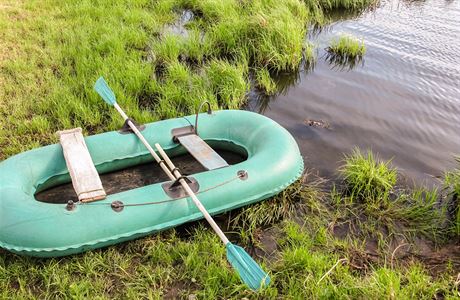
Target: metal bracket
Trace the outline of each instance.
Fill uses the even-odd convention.
[[[198,119],[199,113],[204,105],[207,104],[208,107],[207,114],[211,115],[212,113],[212,111],[210,103],[207,101],[205,101],[201,103],[196,113],[195,125],[194,130],[195,130],[195,134],[198,135]]]
[[[128,124],[128,121],[131,121],[138,130],[141,131],[145,129],[145,125],[141,124],[139,124],[132,119],[130,118],[128,118],[124,123],[122,127],[118,132],[118,133],[123,134],[127,134],[134,133],[131,129]]]
[[[197,111],[196,110],[195,122],[195,126],[191,125],[183,127],[172,129],[171,133],[173,137],[173,141],[178,144],[178,137],[193,134],[198,135],[198,121],[199,113],[204,105],[206,104],[208,106],[207,113],[207,114],[211,115],[212,113],[211,104],[207,101],[203,101],[200,105]]]
[[[181,127],[172,129],[171,133],[173,137],[173,141],[176,143],[180,143],[179,142],[178,138],[182,136],[193,134],[195,134],[195,130],[194,126],[190,125],[189,126]]]
[[[162,187],[165,192],[170,198],[175,199],[182,198],[188,196],[187,192],[185,191],[179,181],[179,180],[184,179],[188,184],[193,192],[196,193],[199,191],[199,183],[192,177],[187,177],[183,176],[181,177],[180,177],[174,181],[168,182],[162,184]]]

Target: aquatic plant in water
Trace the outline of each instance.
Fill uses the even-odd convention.
[[[326,60],[331,64],[335,66],[340,66],[343,68],[347,68],[352,69],[357,63],[361,62],[365,54],[366,50],[364,42],[357,39],[351,36],[343,35],[339,37],[332,40],[330,46],[326,48],[327,53]]]

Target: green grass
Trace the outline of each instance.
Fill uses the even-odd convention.
[[[288,221],[284,226],[280,243],[282,254],[280,258],[275,264],[277,272],[275,278],[281,290],[287,290],[287,298],[302,299],[320,298],[335,299],[412,299],[416,298],[427,299],[434,297],[437,293],[454,299],[456,291],[449,288],[448,277],[444,278],[434,279],[429,276],[421,265],[413,263],[404,269],[393,269],[389,266],[374,267],[364,275],[359,275],[359,271],[352,267],[354,258],[340,251],[338,245],[334,245],[334,241],[326,241],[322,233],[316,233],[308,226],[302,226]],[[325,248],[330,249],[326,253]]]
[[[390,166],[390,162],[384,162],[375,159],[373,154],[370,150],[364,153],[358,149],[354,149],[351,155],[345,157],[345,164],[341,167],[340,172],[349,188],[350,198],[357,198],[372,202],[384,202],[389,198],[389,193],[395,186],[397,178],[397,171]]]
[[[359,62],[361,62],[366,52],[366,49],[363,41],[359,41],[359,40],[351,36],[347,35],[342,35],[342,36],[332,39],[330,46],[326,48],[327,54],[327,59],[329,63],[335,66],[339,66],[352,68]]]
[[[277,88],[276,84],[272,78],[271,77],[270,73],[265,69],[258,69],[256,70],[255,71],[255,78],[256,86],[261,90],[267,95],[272,95],[276,93],[277,92]]]
[[[295,72],[302,64],[311,65],[315,59],[313,47],[305,38],[309,24],[322,22],[324,5],[296,0],[269,1],[179,0],[161,0],[154,2],[144,0],[128,1],[62,1],[57,3],[48,0],[41,2],[12,2],[2,9],[0,20],[3,29],[0,35],[4,49],[0,58],[1,98],[5,99],[0,106],[0,160],[22,151],[56,142],[55,131],[65,128],[82,127],[87,135],[118,128],[122,122],[116,112],[110,111],[93,91],[92,85],[100,75],[104,76],[117,94],[119,102],[133,118],[140,122],[146,122],[193,113],[200,101],[209,100],[214,108],[238,108],[244,104],[250,85],[248,69],[256,70],[256,83],[269,94],[275,93],[276,87],[268,74],[272,72]],[[178,19],[185,9],[194,15],[184,26],[188,34],[180,35],[166,29]],[[334,3],[333,7],[342,7]]]
[[[451,213],[453,217],[452,224],[452,230],[456,236],[460,236],[460,167],[458,169],[451,171],[445,173],[444,180],[444,187],[447,191],[447,196],[451,201]],[[455,157],[459,165],[460,165],[460,157]]]
[[[316,0],[319,6],[326,10],[332,10],[345,9],[349,11],[360,10],[362,10],[371,7],[377,3],[377,1],[371,0]],[[305,2],[309,2],[309,0],[305,0]]]
[[[331,194],[332,203],[338,208],[336,216],[337,220],[353,219],[353,215],[360,232],[375,237],[375,233],[386,231],[388,235],[398,234],[409,240],[416,236],[424,236],[433,240],[446,239],[446,230],[445,226],[448,219],[446,215],[447,201],[439,201],[440,195],[436,189],[429,189],[422,187],[409,188],[405,187],[397,187],[397,170],[391,166],[391,161],[381,161],[370,150],[365,153],[356,147],[351,154],[345,156],[344,164],[339,170],[344,182],[342,190],[334,189]]]
[[[258,238],[262,230],[267,228],[280,221],[292,218],[301,211],[305,210],[308,202],[319,201],[322,199],[322,194],[315,188],[320,182],[312,182],[307,185],[303,185],[301,181],[297,181],[288,187],[276,196],[259,204],[246,207],[240,210],[236,215],[232,217],[231,224],[231,228],[238,232],[240,241],[246,245],[254,245],[261,246],[258,242]]]

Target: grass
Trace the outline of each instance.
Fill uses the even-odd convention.
[[[286,222],[283,228],[283,237],[280,242],[282,250],[282,256],[275,264],[279,273],[277,278],[282,279],[278,283],[282,290],[287,290],[287,298],[304,299],[308,298],[347,299],[412,299],[418,297],[422,299],[428,299],[442,295],[447,298],[455,296],[456,290],[450,291],[447,284],[448,278],[441,278],[434,280],[426,272],[423,267],[414,262],[403,270],[396,270],[388,266],[375,267],[363,276],[359,276],[357,270],[352,267],[352,258],[343,253],[332,250],[336,245],[332,244],[328,246],[323,233],[315,233],[307,226],[303,226],[296,223]],[[329,248],[329,252],[325,252],[324,248]]]
[[[444,177],[444,187],[447,191],[447,197],[451,199],[451,207],[450,212],[453,217],[452,223],[451,227],[454,235],[460,236],[460,169],[457,169],[446,173]],[[457,157],[456,160],[460,165],[460,157]]]
[[[362,10],[370,7],[375,4],[376,4],[376,2],[371,0],[338,0],[317,0],[318,5],[324,9],[331,11],[329,10],[345,9],[349,11]]]
[[[288,81],[297,80],[297,70],[314,62],[314,48],[305,38],[309,24],[326,22],[326,14],[335,9],[362,10],[374,2],[365,0],[303,1],[294,0],[243,1],[206,0],[62,1],[14,1],[0,5],[0,38],[3,48],[0,57],[0,160],[25,150],[56,142],[55,131],[80,126],[89,134],[117,129],[122,122],[116,112],[110,111],[91,88],[100,74],[106,77],[126,112],[140,123],[192,113],[203,100],[209,100],[215,108],[237,108],[244,104],[248,91],[254,83],[271,95],[278,89],[270,74],[285,73]],[[446,264],[441,275],[434,276],[416,254],[408,253],[403,261],[394,256],[399,248],[391,245],[401,236],[415,248],[415,239],[435,240],[442,247],[441,240],[455,237],[459,230],[458,189],[458,171],[446,173],[446,189],[456,205],[452,211],[457,220],[442,213],[444,205],[436,190],[398,188],[396,170],[387,162],[380,162],[371,154],[356,151],[347,157],[343,168],[344,184],[333,187],[310,174],[274,198],[240,210],[228,222],[232,238],[245,246],[272,276],[273,284],[259,293],[248,291],[241,283],[226,261],[224,249],[209,228],[199,223],[127,243],[66,258],[40,259],[22,257],[0,250],[0,298],[187,298],[190,294],[202,298],[248,298],[255,299],[298,298],[438,298],[453,299],[459,296],[455,265]],[[173,25],[185,10],[193,15],[184,25],[187,34],[178,34],[167,28]],[[373,253],[366,244],[375,239],[380,247]],[[254,82],[248,79],[254,73]]]
[[[335,38],[331,41],[330,46],[326,48],[327,54],[326,58],[329,63],[335,66],[340,66],[343,68],[347,67],[351,70],[357,63],[361,62],[366,52],[366,49],[363,41],[359,41],[359,40],[351,36],[347,35],[342,35],[341,37]]]
[[[261,90],[267,95],[271,95],[275,94],[278,90],[276,84],[272,78],[271,77],[270,73],[265,69],[257,69],[255,72],[255,78],[256,86]]]
[[[118,128],[122,123],[116,112],[108,111],[92,89],[93,82],[102,74],[107,79],[127,113],[139,122],[146,122],[193,113],[198,103],[205,99],[211,102],[214,108],[237,108],[243,105],[250,87],[249,69],[256,70],[256,84],[272,95],[276,87],[268,74],[272,72],[295,72],[302,64],[311,65],[314,59],[312,46],[305,38],[309,24],[322,22],[323,5],[315,2],[314,7],[299,0],[265,1],[184,0],[134,1],[62,1],[57,4],[47,0],[42,3],[13,1],[2,9],[0,20],[3,29],[0,35],[5,50],[1,54],[0,68],[2,101],[0,108],[0,160],[19,152],[55,142],[54,132],[63,128],[82,127],[87,135]],[[174,25],[185,10],[193,16],[181,25],[188,32],[182,35],[166,29]]]
[[[353,220],[353,215],[358,217],[354,221],[360,232],[375,237],[375,232],[385,231],[389,235],[398,234],[409,240],[415,236],[425,236],[432,240],[445,239],[447,217],[446,214],[447,202],[439,200],[440,196],[437,189],[428,189],[424,187],[415,187],[411,189],[404,187],[397,187],[397,170],[391,166],[391,161],[383,161],[375,157],[371,150],[364,153],[359,149],[354,149],[351,154],[345,156],[344,164],[339,170],[344,182],[342,191],[333,190],[331,196],[334,205],[338,207],[339,213],[335,216],[339,220]]]
[[[354,149],[351,155],[345,157],[345,164],[341,167],[340,171],[349,189],[350,198],[357,198],[373,202],[384,202],[389,198],[389,193],[395,186],[397,178],[397,170],[390,167],[390,162],[377,161],[371,151],[368,151],[367,154],[363,154],[359,149]]]

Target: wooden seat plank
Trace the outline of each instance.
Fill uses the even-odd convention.
[[[68,170],[72,180],[72,184],[79,200],[83,202],[89,202],[99,200],[106,198],[106,194],[99,176],[93,162],[83,137],[81,128],[72,129],[58,132],[57,131],[63,151]]]
[[[178,136],[177,138],[180,143],[185,147],[194,158],[208,170],[219,169],[217,168],[227,167],[228,163],[217,153],[204,141],[196,134],[187,134],[189,135]]]

